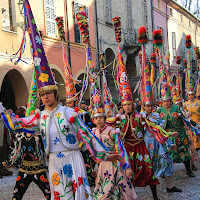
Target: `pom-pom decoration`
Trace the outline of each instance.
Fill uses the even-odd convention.
[[[139,28],[138,31],[138,41],[140,45],[145,44],[146,44],[148,39],[147,36],[147,31],[145,26],[143,26]]]
[[[197,61],[200,62],[200,54],[199,47],[195,47],[194,49]]]
[[[191,38],[191,36],[190,35],[186,35],[185,40],[185,44],[186,48],[190,49],[192,45]]]
[[[166,51],[166,60],[170,60],[170,51]]]
[[[74,117],[70,117],[70,119],[69,119],[71,123],[74,123],[75,122],[75,118]]]
[[[163,34],[162,29],[157,29],[159,30],[154,30],[153,33],[153,42],[154,46],[158,48],[159,47],[160,48],[162,46],[163,42]]]
[[[116,42],[120,43],[121,41],[121,17],[116,16],[116,17],[112,19],[115,29],[115,36]]]
[[[176,60],[176,64],[180,64],[181,62],[181,56],[177,56]]]
[[[58,30],[59,37],[61,41],[66,41],[65,38],[64,23],[63,17],[58,17],[54,20],[56,20],[56,22]]]
[[[84,44],[88,43],[90,44],[89,28],[88,22],[87,20],[87,16],[85,12],[81,11],[76,14],[77,23],[79,27],[81,33],[82,39]]]
[[[184,59],[184,68],[187,68],[187,61],[188,60]]]
[[[35,116],[35,118],[39,119],[40,117],[39,113],[36,113]]]
[[[142,51],[140,50],[138,54],[140,65],[142,62]]]
[[[78,113],[79,112],[79,108],[77,107],[73,110]]]
[[[150,57],[150,63],[154,65],[156,64],[156,53],[152,53]]]
[[[101,52],[99,56],[99,60],[101,68],[104,69],[106,66],[106,53],[105,52]]]

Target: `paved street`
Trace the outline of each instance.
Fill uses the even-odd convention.
[[[196,177],[194,178],[190,178],[186,175],[185,168],[183,164],[176,164],[174,168],[174,180],[176,187],[177,187],[183,190],[183,192],[181,193],[170,194],[166,193],[164,181],[161,178],[160,183],[158,187],[158,193],[160,200],[199,200],[200,198],[200,167],[200,163],[199,161],[196,165],[199,169],[196,173],[195,171]],[[5,177],[2,179],[0,179],[0,200],[10,200],[12,196],[12,192],[15,182],[16,176],[17,178],[17,174],[16,171],[12,177]],[[34,183],[33,182],[25,194],[23,200],[44,200],[43,195],[42,193]],[[151,200],[152,198],[151,192],[149,187],[145,187],[147,188],[136,188],[136,191],[141,200]]]

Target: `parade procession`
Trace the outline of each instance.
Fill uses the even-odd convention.
[[[0,53],[0,200],[42,199],[57,200],[171,200],[179,199],[188,200],[200,200],[199,177],[200,140],[200,48],[200,25],[199,0],[193,1],[137,0],[68,0],[64,1],[54,0],[1,0],[0,27],[1,44]]]

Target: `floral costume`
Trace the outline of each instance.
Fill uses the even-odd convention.
[[[121,200],[125,200],[138,199],[133,186],[127,177],[126,174],[125,170],[118,170],[118,168],[112,162],[108,161],[104,161],[100,163],[96,180],[96,186],[95,186],[93,198],[97,200],[110,199]],[[111,150],[109,151],[114,152],[115,138],[113,134],[114,129],[112,127],[106,126],[101,130],[100,131],[97,127],[94,133],[109,149]]]
[[[125,147],[128,155],[129,155],[131,167],[135,175],[134,179],[132,180],[132,184],[137,187],[145,187],[148,185],[155,185],[159,184],[158,181],[155,176],[154,173],[151,163],[151,158],[145,144],[144,139],[144,130],[140,120],[141,118],[140,114],[133,113],[129,115],[126,115],[126,119],[122,120],[121,128],[122,136],[125,142]]]
[[[172,137],[168,138],[172,141],[172,143],[177,145],[177,150],[173,151],[172,150],[169,152],[172,157],[173,161],[179,163],[185,161],[189,161],[191,158],[189,151],[189,143],[188,138],[186,134],[184,124],[179,114],[181,112],[178,106],[173,104],[170,110],[167,110],[163,107],[162,107],[157,111],[162,119],[166,121],[165,122],[164,126],[165,130],[175,132],[173,131],[177,131],[179,133],[177,137]]]
[[[144,139],[146,146],[150,154],[151,158],[151,160],[154,172],[156,177],[160,177],[162,175],[167,176],[171,176],[173,171],[173,164],[172,160],[170,156],[166,151],[163,145],[156,140],[155,136],[151,133],[145,128],[145,132]],[[165,121],[161,119],[159,115],[156,113],[152,113],[146,117],[151,122],[153,122],[158,125],[162,126]]]

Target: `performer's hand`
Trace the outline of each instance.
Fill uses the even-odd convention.
[[[7,162],[2,162],[3,165],[8,171],[9,167],[6,163]]]
[[[129,169],[126,169],[126,174],[129,179],[133,174],[133,172],[131,168],[127,168]]]
[[[177,132],[172,132],[171,136],[173,137],[177,137],[179,133]]]
[[[122,163],[124,163],[125,162],[123,158],[118,154],[110,154],[107,159],[107,161],[113,162],[118,161]]]
[[[2,102],[0,102],[0,113],[4,112],[6,110],[2,104]]]
[[[176,151],[177,149],[177,145],[175,144],[174,143],[171,147],[172,151]]]

